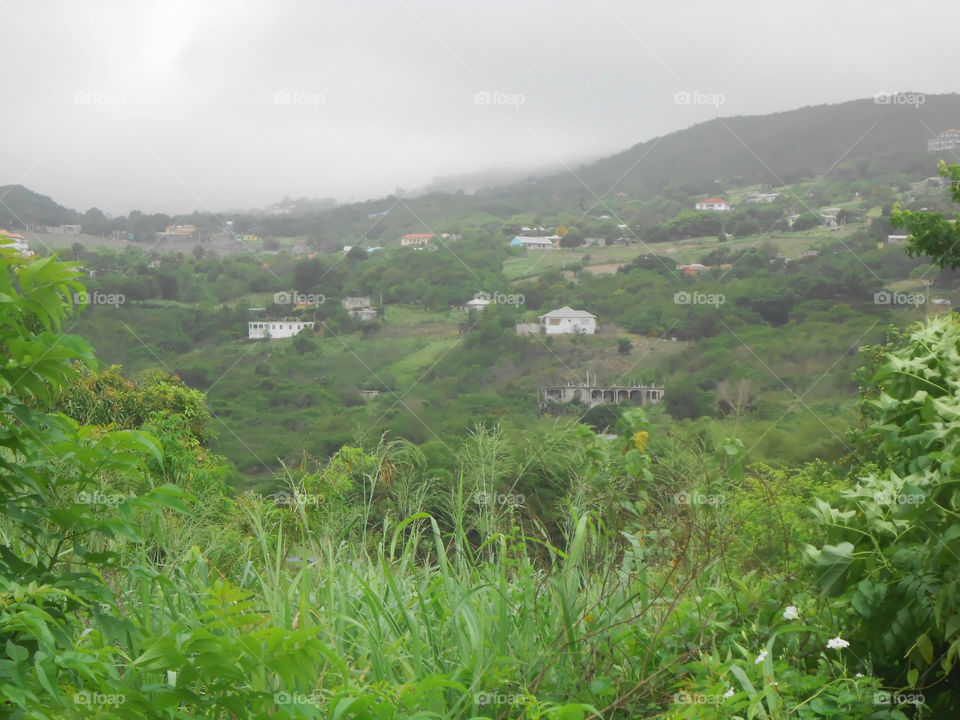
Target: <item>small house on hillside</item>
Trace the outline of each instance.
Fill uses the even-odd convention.
[[[696,203],[696,210],[707,211],[718,211],[722,212],[731,211],[732,207],[723,198],[710,198]]]
[[[77,235],[81,234],[82,229],[82,225],[65,224],[67,225],[51,226],[46,226],[46,233]]]
[[[936,152],[955,149],[960,146],[960,130],[954,129],[949,129],[942,132],[934,139],[928,139],[928,152]]]
[[[747,203],[771,203],[779,197],[780,193],[778,191],[773,193],[749,193],[745,199]]]
[[[12,244],[8,244],[7,247],[12,247],[19,255],[26,257],[32,256],[34,253],[29,248],[26,240],[22,235],[4,230],[0,229],[0,235],[6,236],[12,240]]]
[[[559,238],[558,236],[542,237],[515,236],[511,242],[511,246],[521,246],[525,247],[529,250],[550,250],[556,248],[556,242]]]
[[[562,334],[578,334],[593,335],[596,331],[596,316],[585,311],[575,310],[567,306],[561,308],[542,315],[538,318],[540,326],[545,334],[549,335]]]
[[[279,321],[257,321],[248,323],[248,339],[276,339],[293,337],[307,327],[311,328],[315,325],[313,321],[304,321],[283,320]]]
[[[475,294],[474,298],[464,303],[463,308],[465,310],[484,310],[491,302],[488,295],[483,292]]]
[[[376,319],[377,315],[377,311],[373,309],[370,297],[366,296],[355,297],[353,296],[347,296],[341,300],[342,307],[347,310],[348,314],[352,317],[360,319],[362,321],[368,321]]]
[[[416,246],[427,246],[434,237],[434,234],[430,233],[411,233],[404,235],[401,239],[401,247]]]

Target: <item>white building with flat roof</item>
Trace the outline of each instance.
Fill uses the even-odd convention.
[[[282,320],[278,321],[256,321],[248,322],[248,339],[277,339],[293,337],[306,328],[313,328],[315,321],[305,321]]]
[[[928,152],[935,152],[948,150],[952,150],[960,146],[960,130],[954,129],[949,129],[940,133],[936,138],[928,139]]]

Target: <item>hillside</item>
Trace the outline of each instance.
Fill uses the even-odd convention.
[[[719,118],[636,145],[623,152],[576,169],[575,174],[565,171],[508,184],[488,186],[471,195],[433,191],[416,197],[389,197],[330,207],[331,201],[299,204],[296,212],[275,216],[238,212],[215,217],[198,212],[177,221],[194,223],[204,233],[218,232],[222,220],[233,219],[236,231],[268,237],[306,237],[317,249],[334,250],[345,244],[378,245],[397,244],[400,236],[409,232],[459,232],[462,225],[498,227],[497,220],[527,213],[530,219],[545,213],[569,212],[579,216],[602,197],[602,206],[620,214],[623,205],[666,193],[682,203],[693,197],[753,185],[778,187],[826,176],[826,181],[848,183],[894,175],[917,179],[934,175],[939,155],[926,152],[926,141],[944,129],[960,125],[960,94],[925,95],[922,104],[878,104],[871,98],[805,108],[766,115]],[[156,233],[175,218],[167,215],[144,216],[135,211],[127,221],[119,218],[106,222],[98,212],[84,216],[22,186],[1,187],[0,225],[22,230],[25,225],[52,225],[84,222],[84,231],[98,236],[120,228],[141,236],[146,223]],[[480,180],[484,173],[463,176]],[[451,189],[455,183],[435,186]]]
[[[461,718],[714,720],[809,706],[804,717],[902,720],[910,715],[877,706],[925,705],[931,718],[956,717],[960,670],[942,663],[960,648],[955,512],[960,503],[958,408],[960,270],[942,268],[896,236],[898,202],[921,218],[956,209],[960,168],[923,182],[880,155],[819,184],[777,185],[770,202],[748,203],[756,177],[724,182],[734,210],[695,211],[696,184],[641,198],[613,196],[616,208],[580,213],[558,200],[430,195],[405,202],[395,198],[274,221],[274,231],[308,231],[307,236],[269,236],[268,219],[235,218],[262,234],[249,246],[218,233],[231,250],[221,253],[201,215],[194,247],[69,235],[28,234],[36,255],[0,251],[0,345],[10,357],[0,368],[6,437],[0,450],[0,578],[7,589],[6,662],[24,677],[0,677],[0,698],[31,710],[13,717],[96,717],[167,718]],[[597,321],[565,335],[522,331],[563,305]],[[564,232],[561,247],[535,249],[511,244],[517,226],[541,224]],[[459,236],[426,248],[397,247],[397,234],[414,222]],[[385,240],[377,252],[341,252],[336,245],[361,227]],[[20,188],[21,205],[50,213],[54,202]],[[69,262],[43,257],[62,238]],[[140,217],[139,228],[161,227],[169,216]],[[490,302],[479,311],[462,307],[483,293]],[[564,399],[544,385],[573,389]]]
[[[591,205],[593,200],[584,184],[599,196],[609,192],[648,193],[674,183],[693,184],[706,194],[718,185],[768,184],[778,186],[830,172],[840,179],[851,180],[899,172],[934,174],[936,156],[927,153],[926,142],[942,130],[960,125],[960,94],[926,95],[922,104],[880,104],[870,98],[829,105],[822,105],[765,115],[718,118],[637,145],[621,153],[576,169],[576,177],[567,171],[536,180],[488,190],[488,195],[537,198],[586,196]]]
[[[77,211],[63,207],[50,198],[33,191],[21,185],[0,185],[0,228],[23,229],[29,225],[47,225],[76,224],[81,222],[82,216]]]

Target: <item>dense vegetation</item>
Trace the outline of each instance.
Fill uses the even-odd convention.
[[[547,429],[553,419],[538,412],[534,391],[538,385],[591,372],[605,381],[643,379],[668,385],[666,406],[650,411],[650,421],[665,429],[676,421],[692,421],[745,439],[753,459],[780,466],[818,458],[839,460],[850,453],[845,431],[854,420],[856,347],[881,341],[889,323],[902,327],[929,312],[929,306],[875,302],[875,294],[889,288],[924,293],[923,279],[932,280],[939,296],[951,297],[960,275],[949,269],[940,270],[896,247],[876,248],[874,231],[861,220],[839,235],[816,229],[798,240],[797,248],[815,247],[820,255],[786,261],[778,241],[764,238],[692,240],[685,259],[713,266],[692,276],[678,271],[677,255],[654,253],[655,244],[569,251],[566,269],[548,257],[510,248],[496,234],[474,240],[463,238],[435,252],[390,249],[356,258],[337,254],[298,258],[284,251],[260,259],[248,254],[217,257],[166,255],[153,259],[136,251],[85,250],[79,257],[90,274],[88,296],[101,301],[84,308],[72,330],[89,339],[102,359],[133,374],[160,367],[208,395],[215,450],[229,458],[236,470],[234,485],[268,484],[282,462],[295,465],[304,451],[320,459],[359,439],[372,443],[384,433],[416,442],[450,473],[448,445],[456,445],[473,426],[501,424],[508,433],[525,428]],[[518,337],[514,326],[562,305],[586,309],[600,317],[601,332],[592,338]],[[315,329],[288,341],[246,342],[247,321],[285,317],[316,321]],[[351,318],[339,301],[354,295],[367,295],[385,311],[372,322]],[[457,307],[480,290],[518,301],[490,306],[482,313],[463,313]],[[571,406],[565,411],[602,429],[615,423],[616,413]],[[604,252],[623,259],[617,273],[592,274],[587,263]],[[319,300],[298,307],[278,300],[295,294]],[[364,401],[360,391],[381,391],[377,399]],[[263,416],[269,412],[280,420],[264,425]]]
[[[98,367],[87,342],[61,332],[80,287],[70,263],[22,257],[0,249],[0,345],[3,349],[0,560],[0,707],[6,716],[29,718],[424,718],[428,717],[623,718],[859,718],[952,717],[960,694],[955,660],[960,642],[955,513],[960,501],[956,472],[960,326],[954,315],[931,319],[862,352],[862,425],[850,438],[858,453],[847,470],[818,461],[779,469],[748,461],[744,444],[693,426],[658,429],[640,408],[622,412],[613,440],[564,418],[545,431],[508,434],[496,426],[478,427],[451,448],[447,466],[402,439],[341,448],[328,461],[303,460],[279,473],[273,496],[226,492],[223,459],[211,454],[203,396],[167,376],[153,375],[136,384]]]
[[[613,208],[577,212],[555,198],[531,213],[515,197],[477,209],[476,198],[426,196],[419,208],[453,234],[434,251],[394,248],[295,256],[290,237],[237,254],[151,252],[141,244],[110,250],[80,244],[66,249],[71,261],[0,250],[0,712],[13,718],[827,718],[956,717],[960,642],[960,482],[955,461],[960,445],[960,319],[930,298],[960,301],[956,217],[946,217],[947,194],[960,203],[960,166],[939,171],[949,189],[897,171],[781,187],[770,205],[738,204],[751,188],[730,184],[737,211],[712,215],[689,210],[706,188],[674,185],[642,199],[618,197]],[[536,406],[533,388],[556,379],[577,380],[585,370],[608,382],[645,379],[667,385],[666,402],[655,406]],[[514,327],[562,304],[588,309],[601,319],[594,337],[519,336]],[[372,209],[360,205],[316,211],[331,221],[307,245],[337,247]],[[509,247],[511,236],[542,221],[563,231],[568,249],[537,253]],[[248,321],[283,318],[313,320],[314,329],[285,340],[246,340]],[[379,310],[372,321],[350,317],[341,299],[370,295]],[[813,201],[840,208],[844,227],[827,231]],[[480,313],[458,307],[480,290],[499,299]],[[913,236],[906,249],[885,242],[898,226]],[[623,245],[579,247],[589,237]]]

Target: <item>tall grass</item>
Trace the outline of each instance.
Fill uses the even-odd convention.
[[[687,644],[670,642],[678,604],[692,578],[651,572],[638,542],[618,552],[596,519],[586,514],[574,520],[572,533],[562,548],[516,531],[491,532],[476,550],[464,522],[445,534],[434,518],[421,512],[396,523],[374,525],[367,516],[357,526],[377,528],[342,536],[313,525],[323,517],[301,503],[285,508],[248,496],[237,504],[251,533],[232,577],[217,576],[216,568],[193,547],[172,561],[166,578],[131,576],[126,593],[138,627],[153,633],[201,628],[209,608],[205,590],[220,581],[236,590],[253,627],[301,633],[320,642],[323,650],[309,655],[308,681],[288,686],[266,667],[236,690],[249,693],[300,693],[321,706],[341,696],[374,697],[405,718],[404,708],[433,713],[428,717],[560,717],[564,711],[616,719],[659,708],[679,666],[693,656],[692,642],[703,641],[706,619],[683,631]],[[451,498],[455,519],[475,512],[463,491],[464,476]],[[603,564],[587,562],[598,553],[612,553]]]

